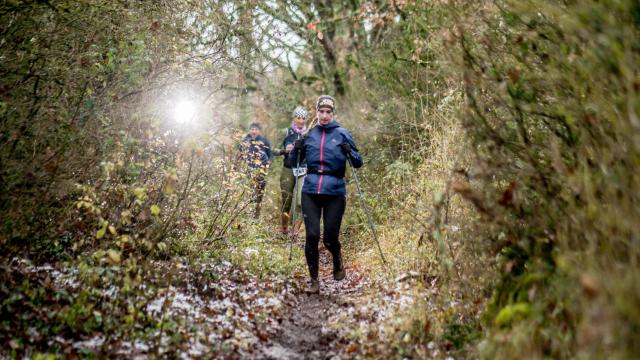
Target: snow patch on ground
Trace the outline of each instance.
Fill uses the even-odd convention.
[[[40,266],[33,266],[32,263],[24,259],[20,259],[14,258],[14,262],[15,261],[21,264],[27,268],[29,272],[34,273],[38,273],[43,272],[50,276],[56,286],[59,287],[69,288],[75,290],[79,288],[80,284],[77,278],[77,269],[62,269],[62,271],[55,268],[50,264],[44,264]]]
[[[258,255],[258,250],[249,247],[244,250],[245,255],[249,256],[254,255]]]
[[[82,349],[85,350],[94,350],[100,347],[101,347],[105,340],[105,336],[99,335],[89,340],[87,340],[73,343],[73,347],[80,350]]]
[[[289,349],[284,347],[279,344],[275,344],[262,350],[264,354],[265,354],[267,358],[280,359],[297,359],[298,357],[296,353]]]
[[[189,343],[187,351],[180,354],[180,358],[185,360],[200,357],[206,354],[210,347],[204,344],[199,341],[193,341],[193,340]]]
[[[173,287],[170,287],[167,296],[160,296],[147,305],[146,309],[150,314],[157,315],[162,314],[167,315],[173,315],[178,313],[182,315],[186,315],[191,318],[199,318],[203,316],[201,310],[204,304],[204,303],[200,296],[196,295],[189,295],[182,292]]]
[[[128,355],[133,354],[148,353],[151,348],[147,343],[141,340],[135,340],[133,343],[129,341],[125,341],[120,344],[120,348],[117,354]]]

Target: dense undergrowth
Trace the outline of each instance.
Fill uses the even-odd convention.
[[[223,68],[234,58],[225,53],[222,30],[214,27],[216,13],[213,8],[178,2],[160,2],[145,5],[125,2],[91,1],[83,2],[10,2],[2,5],[2,56],[0,172],[0,243],[2,247],[0,322],[0,340],[3,355],[34,356],[40,351],[62,354],[92,356],[97,345],[77,346],[78,342],[98,337],[100,353],[123,356],[132,351],[122,347],[122,340],[159,341],[151,353],[176,356],[195,340],[181,314],[169,314],[164,317],[150,311],[150,303],[169,292],[201,291],[204,284],[216,283],[224,270],[226,277],[275,276],[287,265],[270,266],[266,257],[261,261],[248,261],[235,253],[244,249],[231,241],[239,239],[249,204],[249,184],[230,147],[237,135],[225,110],[225,96],[230,96],[218,83],[224,80]],[[186,126],[173,117],[173,107],[185,100],[196,101],[200,126]],[[219,269],[222,263],[234,264],[232,269]],[[210,258],[203,271],[197,264]],[[202,21],[194,22],[188,16],[199,16]],[[206,39],[200,35],[207,29],[211,32]],[[244,239],[242,245],[251,244],[252,239]]]
[[[354,97],[354,105],[371,110],[363,117],[376,127],[372,165],[385,177],[370,178],[369,188],[378,188],[378,220],[387,226],[387,250],[406,262],[416,253],[422,263],[418,270],[446,278],[448,293],[439,295],[445,299],[458,296],[463,304],[450,319],[425,318],[442,326],[439,338],[457,348],[469,344],[473,349],[468,355],[496,358],[543,357],[568,358],[576,356],[628,358],[639,352],[634,341],[638,328],[637,252],[637,176],[636,172],[638,111],[638,6],[634,2],[618,1],[558,4],[551,2],[506,2],[470,4],[417,4],[411,12],[425,16],[391,26],[384,41],[393,45],[394,56],[383,56],[388,49],[374,51],[362,67],[366,97]],[[414,250],[427,241],[434,241],[428,257]],[[462,237],[451,232],[451,225],[462,230]],[[416,264],[404,263],[399,268],[412,269]],[[452,340],[451,333],[457,333],[462,341]],[[402,204],[392,203],[400,197]],[[482,336],[477,333],[481,322]]]
[[[318,2],[314,7],[296,0],[273,10],[267,2],[157,2],[146,4],[97,1],[74,2],[8,2],[1,7],[0,162],[0,244],[2,248],[0,323],[0,343],[11,354],[30,354],[50,347],[50,339],[61,336],[55,352],[79,352],[71,343],[103,333],[108,339],[103,352],[117,355],[119,339],[158,339],[157,353],[178,356],[193,335],[180,317],[156,318],[147,311],[149,303],[178,287],[220,283],[215,267],[227,263],[238,269],[223,276],[277,280],[303,270],[299,248],[292,264],[285,263],[287,247],[273,239],[271,228],[249,220],[248,183],[232,152],[237,130],[254,117],[266,125],[266,133],[276,145],[295,105],[311,107],[318,93],[339,93],[337,119],[353,132],[367,163],[358,174],[389,266],[382,264],[351,178],[343,236],[348,261],[369,271],[379,285],[410,280],[418,304],[383,323],[384,335],[363,330],[351,333],[363,356],[398,357],[539,358],[633,358],[640,353],[636,339],[640,330],[638,252],[639,60],[640,5],[632,0],[582,1],[428,1]],[[200,128],[171,123],[170,109],[182,97],[199,102]],[[277,224],[277,166],[272,167],[262,222]],[[278,41],[298,56],[302,65],[294,70],[289,58],[270,57],[265,45]],[[294,46],[273,35],[272,23],[288,27],[304,41]],[[61,277],[48,278],[40,266],[52,264]],[[213,278],[180,280],[198,274]],[[276,68],[265,73],[267,61]]]
[[[363,170],[370,207],[374,209],[384,248],[393,271],[417,271],[424,280],[436,276],[447,284],[434,301],[441,307],[424,317],[409,313],[405,316],[420,322],[428,337],[439,340],[439,346],[467,349],[462,354],[492,358],[537,357],[569,358],[574,356],[628,358],[639,352],[634,342],[638,330],[637,245],[637,202],[638,66],[638,5],[631,1],[563,3],[540,1],[518,2],[403,2],[399,8],[377,8],[384,19],[401,17],[401,21],[385,23],[377,34],[383,46],[372,46],[357,53],[357,64],[349,69],[351,92],[344,100],[348,105],[338,115],[361,139],[368,164]],[[358,225],[360,261],[381,265],[362,214],[355,214],[350,223]],[[410,342],[419,356],[428,342]],[[449,311],[451,300],[460,305]]]

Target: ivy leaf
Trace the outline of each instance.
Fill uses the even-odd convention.
[[[9,343],[10,347],[15,350],[21,348],[20,342],[15,339],[12,339]]]
[[[130,236],[126,234],[119,236],[118,243],[117,241],[118,246],[123,247],[124,245],[130,241]]]
[[[97,239],[101,239],[105,234],[109,223],[106,220],[102,222],[102,224],[101,228],[97,231],[96,236]]]
[[[174,192],[173,183],[171,182],[166,182],[163,190],[165,194],[170,194]]]
[[[111,263],[115,264],[119,264],[121,261],[121,254],[120,252],[116,250],[110,249],[107,253],[108,259]]]
[[[133,190],[133,193],[137,200],[143,201],[146,197],[146,189],[143,187],[138,187]]]

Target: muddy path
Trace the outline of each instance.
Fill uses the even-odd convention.
[[[273,359],[338,359],[355,350],[347,336],[349,328],[349,323],[342,323],[342,326],[336,326],[336,319],[340,317],[351,317],[355,312],[355,308],[359,298],[363,295],[369,286],[369,280],[358,267],[352,264],[345,264],[347,275],[345,279],[340,282],[333,280],[332,273],[331,257],[327,249],[321,248],[320,259],[320,277],[321,289],[319,294],[307,294],[300,290],[296,295],[296,302],[286,310],[273,341],[266,345],[262,352],[264,358]]]

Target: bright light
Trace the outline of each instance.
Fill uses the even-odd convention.
[[[178,123],[183,124],[191,122],[194,120],[196,113],[196,107],[194,103],[190,101],[186,100],[182,100],[175,105],[174,112],[174,120]]]

